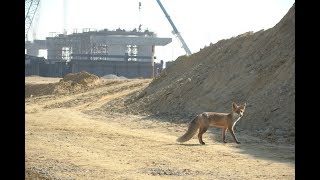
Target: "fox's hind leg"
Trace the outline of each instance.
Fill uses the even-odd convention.
[[[224,143],[227,143],[225,139],[226,133],[226,132],[228,128],[224,127],[222,130],[222,139]]]
[[[202,135],[207,131],[208,127],[200,127],[199,129],[198,140],[199,138],[199,143],[203,145],[205,145],[205,144],[202,139]]]

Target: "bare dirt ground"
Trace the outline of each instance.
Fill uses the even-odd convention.
[[[25,111],[26,129],[25,133],[26,147],[25,161],[26,165],[26,179],[171,179],[295,179],[295,150],[294,145],[278,144],[273,144],[252,135],[246,131],[235,132],[241,144],[233,143],[230,134],[227,134],[227,144],[221,143],[220,129],[211,128],[203,137],[207,145],[200,145],[196,137],[185,143],[181,144],[176,142],[176,138],[182,135],[187,129],[187,123],[173,123],[168,119],[163,119],[146,114],[135,113],[134,109],[130,109],[126,112],[118,110],[124,108],[124,102],[130,94],[139,92],[149,84],[151,80],[119,80],[105,79],[100,85],[84,92],[72,93],[66,95],[52,94],[41,96],[25,97]],[[60,80],[56,78],[27,77],[26,84],[49,83],[55,83]]]

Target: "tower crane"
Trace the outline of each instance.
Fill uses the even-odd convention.
[[[25,0],[25,38],[26,42],[28,38],[28,33],[30,28],[32,24],[33,19],[36,12],[39,4],[40,2],[40,0]]]
[[[190,50],[185,42],[182,37],[178,30],[171,19],[169,15],[166,11],[161,2],[159,1],[161,0],[156,0],[166,17],[171,25],[173,29],[173,34],[175,34],[178,38],[182,45],[182,46],[186,53],[186,55],[190,55],[192,54]]]

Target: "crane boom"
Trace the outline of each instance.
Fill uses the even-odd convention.
[[[28,33],[30,28],[32,24],[33,19],[38,7],[40,0],[25,0],[25,37],[27,40]]]
[[[178,30],[171,19],[169,15],[166,11],[161,2],[159,1],[161,0],[157,0],[157,2],[165,15],[173,29],[173,32],[178,38],[182,44],[182,46],[186,52],[187,55],[191,55],[192,54],[190,50],[185,42],[182,37]]]

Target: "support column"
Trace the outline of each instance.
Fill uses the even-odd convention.
[[[152,45],[152,49],[151,60],[151,79],[155,78],[154,77],[154,47],[156,46]]]

